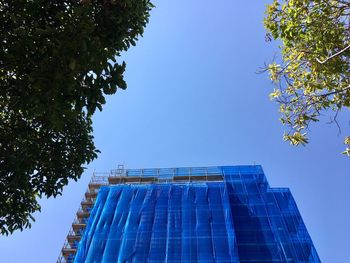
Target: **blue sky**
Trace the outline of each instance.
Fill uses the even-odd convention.
[[[258,164],[262,165],[272,187],[290,187],[322,262],[348,262],[348,252],[350,248],[350,176],[349,169],[350,159],[340,154],[344,147],[342,142],[345,135],[350,133],[348,125],[343,127],[340,137],[337,128],[326,124],[326,117],[321,123],[312,126],[310,131],[311,139],[307,147],[294,148],[282,141],[283,128],[278,119],[277,105],[269,100],[268,95],[273,88],[266,75],[259,75],[255,73],[265,62],[269,62],[278,51],[277,43],[265,43],[265,32],[262,22],[266,1],[221,0],[217,1],[171,0],[165,1],[155,1],[156,7],[152,12],[150,22],[142,39],[122,57],[127,63],[126,76],[128,89],[109,97],[103,111],[94,115],[94,132],[96,145],[102,152],[97,160],[90,164],[80,181],[71,183],[64,191],[63,196],[56,199],[41,200],[42,212],[36,215],[37,220],[31,229],[16,233],[9,237],[0,237],[1,262],[55,262],[68,232],[93,171],[109,171],[121,163],[130,168]],[[350,115],[348,111],[340,117],[345,119]]]

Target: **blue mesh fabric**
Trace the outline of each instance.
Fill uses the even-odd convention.
[[[222,183],[189,184],[161,184],[139,185],[120,185],[101,188],[76,256],[75,262],[191,262],[195,261],[206,262],[238,262],[237,247],[232,222],[228,195]]]
[[[119,185],[103,187],[100,190],[82,239],[79,244],[74,262],[320,262],[319,258],[289,190],[285,188],[270,188],[263,173],[261,166],[228,166],[211,168],[212,175],[220,173],[224,176],[224,182],[208,182]],[[186,168],[179,168],[176,174],[187,173]],[[192,168],[199,175],[203,171]]]
[[[319,258],[304,224],[295,202],[288,188],[270,188],[262,169],[261,166],[235,166],[233,167],[222,167],[231,207],[234,228],[237,240],[238,253],[240,262],[320,262]]]

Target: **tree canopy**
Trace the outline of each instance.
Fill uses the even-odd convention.
[[[126,65],[117,61],[118,56],[136,42],[143,33],[153,6],[149,0],[33,0],[1,0],[0,5],[0,32],[1,38],[0,53],[0,230],[4,235],[29,226],[34,219],[33,213],[40,210],[37,199],[43,195],[48,197],[59,195],[69,179],[78,180],[84,169],[84,165],[96,158],[98,152],[93,143],[91,116],[97,109],[102,110],[102,106],[105,102],[105,95],[114,94],[118,88],[123,89],[127,87],[123,75]]]
[[[279,104],[279,109],[281,113],[281,122],[290,129],[284,135],[284,139],[290,141],[292,145],[304,144],[308,142],[307,131],[310,123],[318,121],[323,113],[331,112],[333,121],[337,123],[337,115],[340,110],[349,110],[350,102],[350,2],[343,0],[274,0],[272,4],[267,6],[264,24],[269,33],[268,38],[272,37],[281,42],[282,62],[274,62],[267,66],[271,79],[276,85],[275,90],[270,94],[272,99],[276,100]],[[350,156],[350,136],[346,136],[344,142],[347,146],[344,153]]]

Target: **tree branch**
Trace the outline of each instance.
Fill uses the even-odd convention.
[[[338,90],[337,90],[323,94],[315,95],[315,97],[328,97],[328,96],[343,92],[349,89],[350,89],[350,85],[342,89]]]
[[[316,61],[320,63],[320,64],[324,64],[325,63],[329,60],[339,55],[344,52],[350,48],[350,45],[348,45],[348,46],[336,53],[330,56],[324,60],[322,61],[317,58],[316,57]]]

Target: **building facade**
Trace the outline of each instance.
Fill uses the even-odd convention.
[[[253,166],[235,166],[146,169],[125,169],[121,167],[106,175],[94,175],[68,236],[58,262],[267,262],[321,262],[301,217],[295,202],[288,188],[270,188],[260,165]]]

